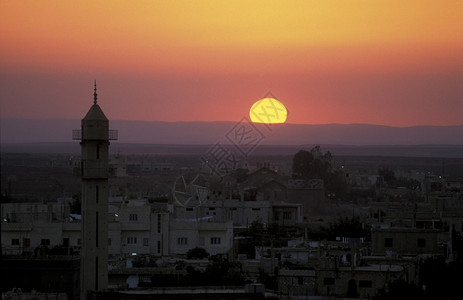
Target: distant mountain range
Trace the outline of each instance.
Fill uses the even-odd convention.
[[[463,145],[463,125],[455,126],[428,126],[396,127],[366,124],[329,124],[319,125],[297,124],[278,124],[268,127],[261,124],[255,124],[255,129],[243,120],[245,127],[241,127],[237,122],[187,122],[129,121],[115,120],[110,122],[110,128],[119,130],[119,143],[165,144],[176,145],[194,144],[198,145],[213,144],[220,141],[225,144],[230,143],[226,136],[231,137],[235,130],[254,130],[255,137],[261,138],[260,145],[293,145],[316,144],[369,146],[382,145]],[[0,143],[25,143],[72,142],[71,137],[72,129],[80,129],[80,119],[2,119],[0,124],[1,132]]]

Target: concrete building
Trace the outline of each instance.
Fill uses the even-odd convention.
[[[435,229],[413,228],[376,228],[372,230],[372,239],[371,246],[373,255],[400,255],[413,256],[421,254],[444,254],[444,248],[439,246],[438,235],[440,231]]]
[[[233,245],[233,235],[234,229],[247,228],[256,220],[266,224],[277,222],[282,226],[294,226],[302,221],[302,205],[293,203],[260,201],[245,202],[236,200],[211,201],[197,207],[187,207],[164,203],[151,203],[145,199],[126,200],[115,198],[110,201],[106,212],[108,225],[107,250],[109,255],[151,254],[157,256],[182,255],[192,248],[197,247],[205,248],[210,254],[229,253]],[[79,248],[81,244],[81,223],[80,216],[70,214],[69,203],[51,204],[43,204],[11,203],[2,205],[2,253],[19,254],[26,252],[30,252],[41,245],[52,247],[59,245]]]
[[[375,296],[393,280],[400,278],[408,282],[416,282],[417,278],[415,268],[417,260],[411,259],[396,259],[381,257],[372,257],[364,255],[366,248],[360,248],[352,249],[354,244],[343,244],[339,242],[325,242],[323,244],[312,242],[295,247],[273,248],[273,256],[281,257],[278,263],[282,266],[278,271],[278,288],[281,299],[295,299],[316,298],[316,296],[331,297],[368,299]]]
[[[1,238],[2,248],[2,254],[10,255],[27,254],[33,254],[36,249],[41,246],[50,247],[58,245],[73,247],[80,247],[81,236],[80,233],[80,223],[72,222],[69,205],[64,203],[50,203],[46,204],[30,203],[5,203],[1,205],[2,231]]]
[[[157,256],[169,255],[168,241],[169,233],[169,221],[170,217],[167,209],[167,205],[162,206],[158,206],[151,204],[145,199],[139,199],[135,200],[125,200],[120,203],[112,203],[110,206],[109,218],[108,241],[109,255],[149,254]]]

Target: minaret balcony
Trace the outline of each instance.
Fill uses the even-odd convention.
[[[84,137],[81,129],[77,129],[72,131],[72,139],[75,140],[117,140],[118,138],[118,130],[109,130],[102,135],[100,132],[96,131],[96,132],[89,135],[88,134]]]

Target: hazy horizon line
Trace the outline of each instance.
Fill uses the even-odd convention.
[[[463,126],[463,123],[459,124],[436,125],[432,124],[405,125],[391,125],[375,123],[338,123],[334,122],[328,123],[293,123],[287,122],[281,123],[270,124],[271,126],[294,125],[311,125],[315,126],[324,125],[365,125],[376,126],[391,127],[400,128],[423,127],[458,127]],[[220,121],[204,121],[200,120],[180,121],[150,120],[121,119],[120,119],[109,119],[110,122],[120,121],[133,122],[142,122],[177,123],[236,123],[241,121],[242,119],[234,121],[230,120]],[[0,117],[0,124],[2,120],[34,120],[38,121],[53,120],[76,120],[80,122],[81,118],[61,117],[46,118],[26,117]],[[266,123],[258,123],[252,122],[255,124],[261,124],[266,125]],[[250,120],[248,116],[245,117]]]

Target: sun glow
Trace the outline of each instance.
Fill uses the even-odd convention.
[[[287,110],[283,103],[273,98],[264,98],[259,100],[253,104],[250,110],[249,114],[252,122],[257,123],[273,124],[278,123],[285,123],[287,118]]]

